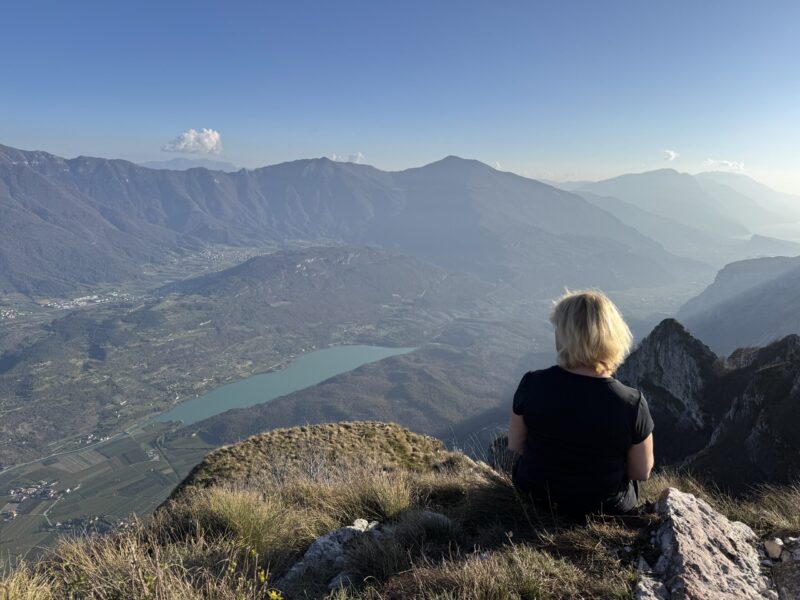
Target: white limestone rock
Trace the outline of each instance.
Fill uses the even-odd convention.
[[[756,537],[753,531],[743,523],[730,521],[702,500],[670,487],[662,493],[656,508],[663,521],[655,536],[660,556],[651,574],[643,572],[636,589],[636,598],[640,600],[727,600],[733,598],[744,600],[761,600],[775,596],[761,570],[761,560],[756,545]],[[656,586],[659,581],[664,587]]]
[[[779,538],[775,538],[764,541],[764,545],[766,552],[770,559],[776,560],[780,558],[783,551],[784,546],[784,542]]]

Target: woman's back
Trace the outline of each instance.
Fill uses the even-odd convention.
[[[612,377],[596,377],[574,373],[558,366],[525,374],[514,396],[513,412],[523,417],[527,430],[523,452],[514,470],[514,481],[517,486],[543,501],[552,503],[561,512],[583,514],[596,511],[623,512],[633,509],[637,500],[634,486],[627,477],[626,462],[628,450],[648,437],[654,428],[645,399],[639,391],[625,386]]]

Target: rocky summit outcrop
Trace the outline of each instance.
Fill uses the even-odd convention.
[[[657,558],[652,565],[642,558],[640,562],[640,578],[635,594],[637,600],[751,600],[780,597],[770,587],[769,581],[763,572],[755,534],[751,528],[741,522],[732,522],[701,499],[673,488],[668,488],[662,494],[655,508],[664,521],[653,535],[651,541],[657,553]]]
[[[742,348],[727,358],[719,357],[674,319],[667,319],[657,326],[640,344],[619,369],[617,376],[622,382],[641,389],[648,401],[656,426],[654,434],[657,464],[687,468],[731,491],[741,492],[756,483],[790,483],[800,478],[800,430],[796,427],[800,419],[800,336],[791,335],[762,348]]]
[[[713,378],[719,359],[708,347],[689,333],[680,323],[673,319],[665,319],[646,337],[618,370],[617,377],[624,383],[640,389],[647,399],[658,430],[658,459],[661,464],[674,462],[704,448],[711,434],[711,424],[706,406],[705,389],[707,382]]]

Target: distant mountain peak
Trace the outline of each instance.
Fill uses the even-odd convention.
[[[704,389],[707,381],[713,377],[719,359],[705,344],[693,336],[684,326],[674,319],[668,318],[659,323],[650,334],[646,336],[618,370],[617,377],[626,384],[640,389],[648,400],[655,419],[662,428],[661,458],[669,461],[685,454],[687,447],[694,451],[699,450],[704,444],[706,427]]]
[[[642,341],[637,351],[648,355],[648,360],[655,360],[662,368],[666,368],[665,363],[665,349],[671,358],[675,358],[673,353],[680,352],[684,358],[679,357],[677,362],[685,366],[688,358],[694,363],[697,370],[702,371],[709,369],[717,362],[719,357],[703,342],[692,334],[685,326],[675,319],[668,318],[661,321]]]
[[[461,175],[476,172],[493,172],[496,170],[479,160],[460,157],[455,155],[449,155],[441,159],[419,167],[408,169],[405,172],[438,172],[456,175]]]
[[[725,359],[725,363],[728,368],[743,368],[756,364],[760,367],[767,367],[772,365],[796,362],[800,362],[800,335],[791,334],[772,342],[764,347],[752,346],[738,347]]]
[[[670,335],[676,335],[685,337],[688,341],[690,339],[695,339],[685,327],[684,325],[674,318],[665,318],[654,328],[648,336],[658,338]]]
[[[190,159],[190,158],[177,157],[168,160],[156,161],[147,161],[139,163],[139,165],[148,168],[162,170],[176,170],[181,171],[196,168],[204,168],[210,170],[229,172],[239,171],[237,166],[229,162],[215,160],[203,158]]]
[[[639,174],[655,174],[676,175],[686,175],[686,173],[683,173],[673,168],[666,167],[664,168],[656,169],[648,171],[645,171]]]

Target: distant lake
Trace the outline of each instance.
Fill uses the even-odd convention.
[[[291,364],[282,370],[254,375],[246,379],[219,387],[201,396],[182,402],[170,410],[158,415],[155,420],[164,422],[169,421],[181,421],[185,424],[192,424],[230,409],[248,407],[263,403],[298,390],[314,385],[334,376],[357,368],[365,364],[396,355],[408,353],[416,348],[394,348],[360,345],[348,345],[327,348],[299,355]]]

